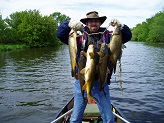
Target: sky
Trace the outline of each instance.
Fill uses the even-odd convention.
[[[33,10],[35,9],[40,11],[40,14],[45,15],[49,15],[55,12],[59,12],[68,16],[73,20],[79,21],[81,18],[85,18],[86,17],[86,13],[92,11],[97,11],[99,14],[99,16],[107,16],[107,20],[105,22],[102,26],[104,27],[108,27],[109,23],[110,23],[111,19],[117,19],[122,23],[127,25],[131,28],[135,27],[138,24],[143,22],[147,19],[152,17],[157,13],[163,9],[164,9],[164,0],[0,0],[0,14],[1,14],[3,19],[4,19],[10,15],[10,14],[27,10]]]

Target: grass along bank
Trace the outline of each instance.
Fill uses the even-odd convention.
[[[164,47],[164,42],[145,42],[146,45],[158,47]]]
[[[0,44],[0,51],[7,51],[11,50],[18,49],[28,48],[28,46],[24,44]]]

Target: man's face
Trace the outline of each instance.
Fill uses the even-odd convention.
[[[86,24],[86,25],[89,29],[91,33],[93,33],[98,32],[98,28],[99,29],[101,24],[99,20],[97,19],[89,19],[87,23]]]

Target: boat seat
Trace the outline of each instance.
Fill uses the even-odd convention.
[[[100,117],[101,116],[99,110],[97,106],[97,104],[87,104],[86,108],[84,112],[84,117]]]

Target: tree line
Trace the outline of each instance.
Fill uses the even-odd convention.
[[[70,20],[71,18],[59,12],[55,12],[49,15],[50,16],[42,16],[38,10],[24,10],[26,11],[16,12],[12,14],[8,17],[4,19],[2,19],[2,15],[0,13],[0,44],[24,44],[30,47],[34,47],[53,46],[60,44],[59,40],[56,35],[56,31],[58,27],[63,21]],[[137,26],[131,29],[132,33],[132,40],[134,41],[155,42],[164,42],[164,8],[163,10],[155,14],[153,17],[146,19],[146,21],[136,25]]]
[[[49,16],[42,16],[38,10],[24,10],[26,11],[16,12],[12,14],[8,17],[4,19],[2,19],[2,15],[0,15],[0,43],[3,44],[24,44],[30,47],[37,47],[50,46],[54,46],[59,44],[59,41],[56,35],[56,31],[60,23],[66,20],[70,20],[70,17],[67,16],[59,12],[55,12],[49,15]]]
[[[153,17],[146,19],[146,21],[136,25],[137,26],[131,29],[132,33],[133,37],[132,35],[132,40],[135,41],[148,42],[159,43],[157,42],[162,43],[164,43],[164,8],[163,10],[155,14]]]

